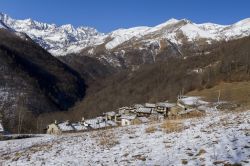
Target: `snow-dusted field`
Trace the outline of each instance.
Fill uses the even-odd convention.
[[[243,165],[250,165],[250,111],[231,113],[213,112],[204,117],[182,120],[178,120],[182,125],[181,129],[177,132],[168,132],[162,127],[162,123],[145,124],[104,130],[58,136],[43,135],[40,137],[20,140],[4,141],[0,142],[0,165],[82,165],[155,165],[219,165],[239,163]]]

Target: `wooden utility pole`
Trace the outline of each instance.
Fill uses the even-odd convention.
[[[219,90],[218,97],[218,102],[217,100],[218,104],[220,100],[221,90]]]

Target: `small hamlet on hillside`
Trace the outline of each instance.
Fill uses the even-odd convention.
[[[167,101],[163,102],[155,103],[136,104],[132,106],[121,107],[116,111],[114,111],[103,113],[103,115],[92,119],[86,119],[83,117],[80,122],[71,123],[67,120],[64,122],[57,122],[57,120],[53,123],[48,125],[47,130],[47,134],[57,134],[77,132],[81,132],[96,129],[105,129],[118,126],[124,126],[137,124],[146,123],[150,121],[161,121],[166,118],[169,117],[179,116],[187,114],[191,112],[203,112],[204,110],[203,108],[210,103],[200,100],[200,97],[183,96],[179,96],[176,103],[171,103]]]

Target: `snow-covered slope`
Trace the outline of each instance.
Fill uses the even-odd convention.
[[[130,68],[138,68],[139,65],[144,64],[150,64],[155,62],[164,60],[169,56],[187,56],[187,52],[190,55],[198,55],[202,53],[201,50],[209,52],[208,48],[212,48],[214,44],[220,41],[225,41],[242,38],[250,35],[250,19],[246,19],[238,22],[232,25],[220,25],[211,23],[197,24],[185,19],[179,20],[175,19],[171,19],[166,22],[154,27],[138,27],[126,29],[120,29],[107,34],[103,44],[99,46],[89,47],[85,48],[82,52],[82,55],[87,55],[99,58],[98,59],[115,67],[120,67],[124,66]]]
[[[125,46],[130,46],[136,43],[137,47],[150,43],[159,42],[162,40],[167,40],[176,45],[182,45],[188,42],[192,42],[200,40],[207,42],[209,44],[216,41],[224,40],[228,40],[240,38],[250,35],[250,18],[245,19],[232,25],[220,25],[211,23],[197,24],[185,19],[179,20],[175,19],[171,19],[161,24],[154,27],[148,27],[144,26],[125,29],[119,29],[107,34],[100,33],[96,29],[88,27],[81,27],[75,28],[70,24],[59,26],[52,24],[43,23],[31,20],[32,19],[16,20],[11,18],[5,14],[0,14],[0,28],[10,28],[16,31],[25,33],[44,48],[54,55],[63,55],[74,52],[79,52],[85,48],[91,47],[91,49],[104,45],[106,47],[101,47],[108,51],[112,51],[118,47]],[[95,50],[90,50],[91,54],[95,53]]]
[[[113,39],[105,45],[107,49],[111,49],[133,38],[137,40],[145,40],[145,37],[148,41],[152,40],[156,40],[167,39],[176,44],[181,44],[183,39],[183,38],[179,37],[180,33],[191,42],[195,40],[204,39],[209,43],[212,41],[227,40],[241,38],[250,35],[250,20],[249,18],[238,22],[232,25],[220,25],[211,23],[197,24],[185,19],[180,20],[172,19],[164,23],[154,27],[141,27],[128,29],[124,29],[118,33],[115,30],[115,36],[113,31],[110,35]],[[110,43],[112,46],[114,47],[110,47]]]
[[[67,134],[60,136],[40,135],[40,137],[20,140],[0,141],[0,162],[4,165],[97,165],[174,165],[179,166],[186,165],[190,166],[197,165],[206,165],[210,166],[215,165],[249,165],[250,159],[250,127],[249,125],[250,111],[230,113],[223,113],[215,111],[210,113],[205,117],[189,119],[177,120],[176,123],[183,123],[182,130],[171,130],[174,132],[168,132],[162,127],[162,123],[147,124],[116,128],[107,130],[103,130],[74,134]]]

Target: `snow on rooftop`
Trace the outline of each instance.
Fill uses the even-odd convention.
[[[91,126],[89,127],[96,129],[100,128],[109,127],[110,126],[105,120],[103,117],[96,117],[98,118],[91,119],[87,119],[85,122]]]
[[[57,125],[61,131],[74,131],[73,125],[72,127],[71,124],[68,122],[64,122],[57,124]]]
[[[117,123],[113,121],[109,120],[106,122],[109,126],[113,126],[113,127],[117,126]]]
[[[157,106],[165,107],[169,108],[175,106],[177,104],[165,102],[160,102],[155,105]]]
[[[116,114],[113,110],[112,112],[108,112],[104,113],[105,115],[110,116],[115,116]]]
[[[134,107],[136,108],[140,108],[145,107],[141,104],[135,104]]]
[[[145,107],[147,107],[154,108],[156,105],[157,104],[149,103],[145,103]]]
[[[99,123],[96,127],[99,128],[109,127],[110,126],[106,121],[104,122]]]
[[[151,113],[152,109],[150,108],[140,107],[142,108],[139,108],[135,111],[138,113]]]
[[[73,128],[77,131],[83,131],[88,129],[84,124],[78,123],[72,123]]]

